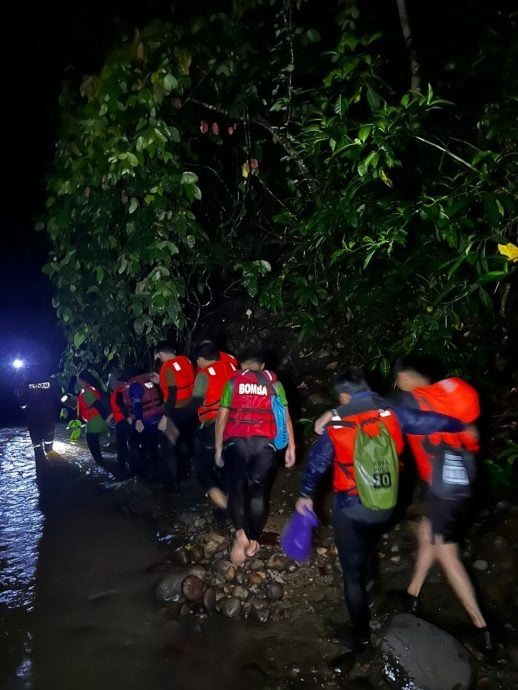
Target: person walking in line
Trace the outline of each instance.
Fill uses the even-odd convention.
[[[230,489],[229,504],[231,518],[236,532],[230,558],[234,564],[241,565],[248,558],[254,557],[260,549],[260,539],[266,516],[268,483],[274,466],[276,451],[273,441],[276,435],[276,425],[271,399],[272,388],[286,409],[286,420],[288,436],[288,444],[285,454],[285,466],[291,468],[295,462],[295,445],[292,425],[284,389],[274,372],[265,369],[264,356],[259,348],[250,345],[239,355],[240,369],[225,385],[221,399],[215,428],[215,462],[218,467],[225,467],[225,472]]]
[[[157,428],[164,433],[170,442],[173,450],[168,454],[170,469],[174,485],[178,485],[181,474],[188,475],[188,465],[192,452],[192,436],[196,427],[197,415],[191,404],[194,382],[194,371],[193,366],[189,358],[183,355],[177,355],[173,346],[164,341],[157,344],[154,355],[162,362],[158,378],[164,401],[164,413]]]
[[[333,524],[335,540],[343,573],[345,598],[353,628],[353,647],[360,650],[370,646],[370,619],[367,590],[367,582],[369,562],[377,540],[391,518],[397,500],[398,458],[403,448],[403,433],[427,434],[437,430],[455,432],[464,430],[462,422],[447,416],[394,406],[380,397],[370,389],[361,371],[349,369],[335,377],[333,385],[340,403],[339,407],[330,412],[330,419],[320,438],[311,449],[301,485],[300,496],[296,502],[296,510],[303,515],[306,510],[313,510],[313,497],[321,476],[332,465],[334,494],[333,511]],[[366,470],[368,457],[363,458],[361,442],[365,435],[377,439],[378,445],[370,476]],[[368,494],[359,495],[368,475]],[[384,499],[375,504],[377,494]]]
[[[105,408],[102,397],[102,390],[101,385],[97,378],[88,371],[83,369],[77,377],[77,381],[81,389],[77,399],[77,407],[78,417],[84,422],[86,422],[86,441],[91,454],[94,460],[99,466],[104,467],[105,465],[101,450],[100,439],[103,433],[108,432],[111,415]]]
[[[420,594],[432,565],[437,562],[443,570],[451,586],[472,622],[484,651],[492,651],[494,643],[468,574],[459,556],[459,545],[465,533],[469,506],[469,482],[459,497],[445,498],[437,495],[437,489],[434,485],[434,466],[448,453],[454,458],[461,452],[476,453],[478,449],[478,437],[470,430],[457,433],[437,434],[430,436],[408,436],[408,440],[415,459],[418,473],[426,489],[426,515],[420,522],[417,533],[418,546],[413,575],[406,591],[405,608],[414,614],[418,611]],[[459,378],[449,378],[432,384],[425,357],[409,356],[398,361],[395,366],[396,385],[401,392],[396,398],[401,404],[417,409],[438,411],[458,417],[465,423],[474,423],[480,415],[479,399],[475,390]]]
[[[197,409],[200,425],[195,434],[195,463],[198,480],[206,494],[220,510],[227,509],[227,498],[222,488],[220,480],[216,473],[215,464],[215,424],[224,387],[227,382],[235,373],[237,368],[232,361],[219,358],[221,354],[210,340],[198,345],[195,355],[198,372],[195,381],[192,400]]]

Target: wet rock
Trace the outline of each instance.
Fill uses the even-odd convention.
[[[234,580],[236,572],[235,568],[231,562],[226,560],[220,560],[215,563],[214,568],[217,574],[221,575],[225,581],[229,582]]]
[[[284,597],[284,589],[283,585],[277,582],[272,582],[267,585],[266,591],[268,598],[273,601],[280,600]]]
[[[248,573],[245,572],[241,570],[241,571],[237,572],[235,579],[236,584],[240,585],[245,586],[250,583],[249,582],[249,578]]]
[[[401,556],[399,555],[395,555],[390,557],[390,562],[396,565],[399,565],[401,561]]]
[[[252,561],[251,566],[250,565],[251,570],[256,571],[262,570],[265,566],[265,564],[263,560],[259,559],[254,559],[256,560]]]
[[[205,569],[201,566],[196,565],[188,567],[182,567],[176,566],[168,572],[163,575],[158,581],[155,588],[155,597],[161,603],[166,603],[175,601],[175,597],[182,593],[182,584],[186,577],[193,575],[202,581],[205,581]]]
[[[232,593],[234,597],[242,601],[245,601],[249,596],[249,592],[245,587],[238,585],[233,589]]]
[[[208,612],[212,612],[216,607],[216,591],[212,586],[205,591],[203,598],[203,603],[205,608]]]
[[[249,576],[248,577],[248,583],[253,586],[254,585],[258,585],[262,584],[266,576],[266,574],[260,571],[256,571],[258,572],[251,572]]]
[[[270,618],[270,609],[265,607],[266,608],[257,608],[256,606],[252,606],[250,611],[249,618],[250,621],[262,624],[266,623]]]
[[[222,608],[224,615],[230,618],[238,618],[241,613],[241,602],[238,598],[234,597],[230,597],[224,601]]]
[[[477,559],[473,564],[473,568],[479,571],[486,571],[488,568],[488,563],[486,560],[482,559]]]
[[[274,555],[267,561],[266,566],[273,570],[287,570],[290,564],[290,560],[283,556],[278,555]]]
[[[204,582],[194,575],[189,575],[182,581],[182,592],[184,596],[188,601],[195,602],[200,600],[204,594],[205,586]]]
[[[217,532],[213,531],[214,532],[210,532],[207,536],[207,541],[209,542],[213,542],[221,546],[225,544],[226,542],[226,537],[223,535]]]
[[[171,554],[171,561],[176,565],[183,566],[188,566],[191,562],[191,554],[183,549],[178,549]]]
[[[192,556],[192,560],[197,563],[201,561],[204,557],[204,550],[202,546],[198,544],[197,544],[192,547],[191,552]]]
[[[393,618],[386,631],[379,641],[379,645],[384,653],[383,675],[392,687],[412,687],[411,681],[419,688],[430,690],[442,690],[453,688],[457,690],[467,690],[471,687],[473,676],[467,652],[458,641],[448,634],[435,626],[409,614],[398,614]]]

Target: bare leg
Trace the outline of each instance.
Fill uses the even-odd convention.
[[[171,419],[167,418],[167,425],[164,433],[167,438],[173,447],[176,445],[176,441],[178,440],[179,432],[177,428]]]
[[[468,614],[476,628],[486,628],[487,625],[478,604],[473,586],[470,580],[466,570],[458,555],[458,548],[457,544],[451,543],[443,543],[441,537],[437,537],[437,542],[435,548],[436,556],[452,588]]]
[[[412,579],[407,589],[407,593],[414,597],[418,597],[420,593],[431,567],[436,559],[436,555],[430,521],[424,517],[417,528],[418,548]]]

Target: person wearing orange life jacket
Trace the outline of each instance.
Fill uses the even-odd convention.
[[[118,465],[122,468],[129,464],[130,459],[129,448],[129,440],[132,429],[133,420],[124,401],[124,394],[127,387],[127,382],[128,374],[125,372],[112,372],[109,377],[108,382],[108,387],[110,391],[110,407],[115,425],[117,454]]]
[[[210,341],[206,341],[198,346],[195,354],[198,371],[195,381],[192,400],[197,409],[200,426],[195,435],[195,463],[198,480],[203,489],[218,508],[223,510],[227,508],[227,499],[215,470],[215,424],[224,387],[228,380],[233,376],[237,368],[230,359],[220,359],[220,353]]]
[[[417,612],[420,593],[432,565],[437,561],[444,571],[450,584],[472,621],[484,651],[492,651],[494,644],[481,610],[468,574],[459,557],[458,543],[463,537],[469,505],[469,497],[448,500],[434,494],[432,483],[432,473],[434,462],[439,462],[437,453],[449,449],[463,449],[473,452],[478,451],[478,437],[471,427],[464,432],[452,434],[433,434],[426,438],[408,437],[419,475],[426,487],[426,514],[418,528],[418,548],[413,576],[406,592],[406,608],[411,612]],[[397,398],[404,404],[422,410],[434,410],[455,415],[466,423],[474,423],[480,415],[478,396],[472,387],[460,379],[450,378],[433,384],[428,372],[429,362],[425,357],[411,356],[399,360],[395,365],[396,384],[401,392]]]
[[[236,534],[230,558],[236,566],[255,556],[259,549],[259,540],[266,518],[266,494],[276,455],[273,441],[276,435],[276,424],[271,402],[271,388],[275,389],[283,405],[287,408],[287,401],[283,386],[274,373],[265,369],[264,355],[258,347],[250,346],[239,355],[240,370],[225,384],[216,421],[215,440],[215,462],[218,467],[224,467],[230,490],[229,497],[230,512]],[[285,466],[291,468],[295,462],[295,446],[292,423],[287,409],[288,444],[285,455]]]
[[[108,431],[108,425],[111,418],[110,414],[103,405],[101,383],[89,372],[84,370],[77,376],[77,381],[81,389],[77,399],[77,407],[78,415],[82,421],[86,422],[86,438],[87,444],[93,458],[98,465],[104,466],[104,462],[100,444],[100,438],[102,434]]]
[[[226,362],[234,366],[236,370],[239,368],[239,363],[237,359],[234,355],[218,349],[218,348],[214,340],[206,339],[198,343],[196,347],[196,351],[198,351],[198,348],[206,345],[210,345],[213,351],[216,350],[219,355],[219,360]],[[195,374],[197,375],[201,368],[197,365],[196,366]]]
[[[311,448],[307,467],[303,476],[299,498],[296,502],[296,510],[302,514],[313,509],[313,496],[321,477],[329,467],[333,466],[334,482],[333,524],[335,540],[343,572],[345,598],[353,628],[353,648],[362,649],[370,646],[370,634],[367,583],[369,561],[377,540],[393,513],[393,509],[374,510],[364,506],[359,498],[354,465],[354,450],[358,425],[364,423],[366,433],[371,434],[368,425],[378,428],[378,424],[382,424],[392,439],[396,452],[400,454],[403,448],[402,432],[425,434],[435,431],[460,431],[464,429],[462,422],[450,417],[395,406],[371,391],[361,371],[349,369],[334,378],[333,386],[339,398],[340,406],[331,412],[331,419],[317,443]]]
[[[188,357],[176,354],[175,348],[166,342],[159,342],[155,349],[155,355],[160,361],[159,381],[164,400],[164,413],[157,428],[164,433],[174,449],[169,455],[169,465],[173,481],[173,485],[177,485],[181,471],[187,474],[187,466],[192,453],[192,436],[195,430],[197,418],[196,411],[190,403],[194,385],[194,372],[192,364]]]

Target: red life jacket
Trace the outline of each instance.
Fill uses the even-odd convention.
[[[236,372],[232,379],[233,390],[228,419],[223,434],[223,441],[235,437],[246,437],[259,436],[274,439],[276,435],[276,426],[270,400],[270,392],[265,384],[261,382],[256,372],[246,370]],[[263,369],[261,374],[268,379],[273,386],[277,379],[276,375],[272,372]]]
[[[164,411],[162,399],[159,388],[151,381],[149,373],[133,377],[124,388],[123,397],[124,403],[130,414],[134,416],[135,412],[135,405],[130,395],[129,390],[130,386],[134,383],[141,384],[143,391],[141,400],[142,412],[142,418],[144,421],[155,416],[162,415]]]
[[[221,361],[228,362],[234,366],[234,370],[238,369],[239,365],[238,361],[236,357],[228,353],[221,351],[219,352],[220,360]]]
[[[480,415],[479,397],[474,388],[464,381],[458,378],[449,378],[428,386],[413,389],[411,393],[421,410],[436,412],[454,417],[465,423],[474,422]],[[453,448],[465,448],[476,453],[479,449],[478,442],[470,432],[461,432],[459,433],[435,433],[425,437],[421,436],[407,435],[408,441],[415,459],[420,477],[427,482],[431,482],[432,467],[431,462],[433,457],[430,446],[446,444]]]
[[[354,494],[358,493],[355,479],[354,456],[354,451],[357,427],[332,426],[332,420],[327,428],[335,453],[333,471],[333,487],[335,492],[348,492]],[[362,428],[371,435],[377,435],[379,422],[383,423],[394,441],[398,455],[402,452],[404,445],[402,433],[397,418],[391,410],[372,410],[345,417],[340,421],[346,421],[355,424],[363,423]]]
[[[201,370],[208,378],[208,385],[204,399],[204,404],[198,408],[198,415],[201,423],[205,423],[216,418],[218,413],[219,405],[224,386],[229,379],[233,376],[236,371],[236,367],[231,361],[219,360]]]
[[[100,416],[99,411],[94,407],[89,407],[86,403],[84,399],[84,393],[88,391],[94,394],[98,401],[101,399],[101,393],[93,387],[86,385],[83,389],[79,395],[77,399],[77,412],[79,417],[85,422],[89,422],[92,418]]]
[[[110,396],[110,406],[113,417],[115,423],[119,423],[125,419],[125,414],[121,409],[118,402],[119,396],[123,394],[125,390],[125,386],[121,386],[114,389]]]
[[[180,355],[164,363],[160,370],[159,376],[160,380],[160,385],[164,401],[168,402],[169,392],[165,374],[169,370],[174,372],[177,390],[176,403],[178,407],[178,403],[189,399],[192,395],[194,383],[194,372],[192,364],[186,356]]]

